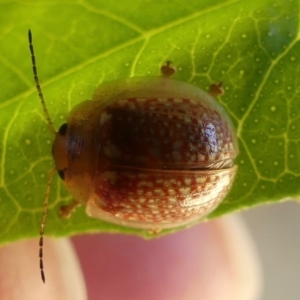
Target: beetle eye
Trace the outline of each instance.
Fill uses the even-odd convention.
[[[69,124],[65,123],[62,125],[61,126],[58,131],[59,135],[65,136],[63,135],[65,135],[67,131],[68,125]]]
[[[64,170],[57,170],[59,176],[64,182],[65,179]]]

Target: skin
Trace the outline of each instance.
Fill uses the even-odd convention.
[[[72,239],[82,266],[81,268],[70,240],[65,239],[55,240],[46,238],[45,257],[46,285],[42,283],[37,265],[38,261],[37,254],[38,244],[37,240],[28,240],[5,246],[0,249],[0,299],[73,299],[88,300],[101,299],[112,300],[116,299],[131,300],[139,299],[186,300],[253,300],[258,299],[261,283],[261,274],[257,256],[251,240],[241,221],[232,216],[198,225],[184,231],[161,238],[148,241],[132,236],[101,234],[76,237]]]

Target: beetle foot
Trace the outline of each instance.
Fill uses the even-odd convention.
[[[74,200],[74,202],[68,205],[62,206],[60,207],[60,211],[59,216],[65,218],[69,218],[75,210],[75,209],[81,205],[79,202],[75,202]]]
[[[176,73],[176,68],[172,66],[171,65],[171,61],[166,61],[166,64],[161,67],[161,72],[164,77],[170,77]]]
[[[218,82],[220,83],[211,84],[210,89],[210,91],[209,91],[211,95],[216,96],[220,96],[224,94],[223,82],[222,84],[222,82]]]
[[[163,230],[158,228],[155,228],[147,230],[147,233],[150,235],[154,236],[158,236],[159,234],[159,233]]]

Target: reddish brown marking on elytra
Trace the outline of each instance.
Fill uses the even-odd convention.
[[[206,213],[216,207],[223,198],[224,193],[228,191],[235,173],[228,169],[217,171],[208,170],[195,172],[196,171],[171,171],[159,170],[154,171],[148,170],[123,168],[117,168],[113,171],[110,171],[97,178],[96,185],[96,193],[99,200],[98,204],[101,209],[121,219],[158,224],[169,224],[190,219]]]
[[[209,168],[212,163],[209,157],[214,156],[214,162],[232,159],[235,150],[230,146],[234,144],[235,138],[231,127],[221,115],[209,107],[204,106],[199,102],[195,104],[187,99],[174,98],[158,99],[142,99],[130,98],[117,101],[107,106],[100,114],[100,120],[102,115],[108,116],[106,121],[100,124],[97,135],[98,143],[103,146],[98,155],[105,155],[114,163],[118,165],[151,169],[173,169],[177,170],[188,169],[202,169]]]

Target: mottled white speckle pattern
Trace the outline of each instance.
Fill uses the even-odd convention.
[[[93,200],[100,211],[107,215],[103,219],[120,224],[130,220],[129,225],[136,223],[138,228],[153,228],[165,224],[174,224],[203,217],[216,207],[224,198],[230,188],[237,169],[231,166],[237,153],[237,145],[231,125],[228,121],[214,105],[203,104],[200,100],[181,97],[162,97],[158,98],[136,97],[121,99],[116,99],[103,108],[97,121],[99,127],[95,132],[95,141],[97,146],[96,173],[92,180],[94,185]]]
[[[147,172],[143,173],[143,188],[140,187],[139,176],[135,176],[130,172],[117,172],[110,177],[118,177],[113,183],[103,182],[99,176],[97,183],[97,194],[99,199],[98,205],[104,210],[119,218],[124,218],[141,222],[158,222],[167,223],[190,218],[196,216],[200,216],[216,206],[223,198],[230,187],[232,179],[235,173],[235,169],[224,169],[226,170],[213,171],[187,172],[183,178],[181,173],[161,172]],[[169,186],[168,190],[164,187],[167,182]]]

